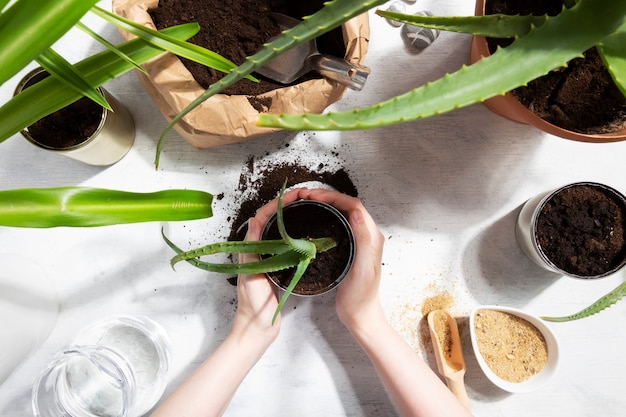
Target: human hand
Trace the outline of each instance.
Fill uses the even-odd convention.
[[[238,299],[238,306],[233,327],[233,332],[253,336],[267,345],[271,344],[277,337],[280,329],[280,315],[272,325],[272,319],[278,303],[275,286],[270,282],[264,274],[242,275],[238,277],[237,285]],[[248,221],[248,228],[245,240],[250,241],[260,240],[262,227],[277,210],[277,200],[276,198],[258,210],[255,216]],[[239,254],[239,263],[258,261],[258,255],[250,254]],[[282,203],[287,204],[298,198],[298,192],[289,192],[284,195]]]
[[[339,318],[352,332],[363,324],[365,325],[374,318],[382,318],[382,308],[380,304],[379,293],[384,237],[377,227],[374,221],[359,199],[334,191],[301,189],[298,194],[300,198],[321,201],[332,205],[344,213],[347,217],[355,236],[356,244],[356,254],[354,263],[348,275],[337,288],[336,301],[336,310]]]

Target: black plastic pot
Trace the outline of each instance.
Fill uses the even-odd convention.
[[[294,289],[293,294],[304,296],[320,295],[329,291],[338,286],[349,272],[354,260],[356,249],[354,235],[346,217],[334,207],[328,204],[312,200],[300,200],[283,207],[283,217],[286,231],[293,238],[313,238],[332,237],[337,243],[336,247],[325,252],[317,254],[316,258],[312,260],[304,275]],[[287,288],[295,270],[295,268],[285,270],[267,274],[270,280],[283,290]],[[276,213],[268,221],[262,232],[262,240],[281,239],[278,231]]]

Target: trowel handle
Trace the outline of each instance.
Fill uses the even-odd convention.
[[[367,66],[354,65],[343,59],[335,57],[319,54],[314,54],[307,58],[310,68],[318,72],[323,76],[339,83],[351,89],[359,91],[362,89],[371,70]]]

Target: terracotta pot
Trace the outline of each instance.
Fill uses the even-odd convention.
[[[622,224],[616,226],[626,227],[626,197],[620,192],[611,187],[602,184],[590,182],[580,182],[563,186],[553,190],[542,193],[528,200],[523,206],[518,216],[515,233],[518,244],[524,253],[535,263],[546,270],[571,277],[589,279],[605,277],[618,271],[626,265],[626,243],[622,242],[621,249],[607,265],[593,273],[583,274],[575,272],[573,266],[566,266],[557,261],[552,259],[546,248],[542,246],[540,217],[543,216],[545,205],[553,202],[555,197],[567,190],[577,187],[591,187],[614,202],[621,213]],[[567,244],[576,245],[578,249],[575,254],[570,254],[570,258],[577,257],[577,265],[583,264],[582,260],[587,253],[592,253],[594,258],[599,258],[598,248],[607,244],[605,237],[594,240],[594,246],[589,252],[582,249],[589,247],[583,244],[591,241],[588,237],[583,241],[567,241]],[[597,209],[589,208],[595,204],[607,205],[604,200],[597,203],[598,198],[594,197],[584,201],[587,205],[578,210],[587,213],[594,213]],[[566,221],[559,217],[560,223],[568,225],[576,224],[578,229],[588,227],[588,222],[582,223],[577,219],[569,217]],[[604,225],[596,218],[590,218],[598,227],[607,228],[611,226],[611,237],[616,229],[613,225],[613,219],[605,221]],[[553,213],[562,212],[563,208],[555,204],[550,209]],[[551,222],[556,230],[562,230],[565,226]],[[576,201],[572,201],[571,206],[577,205]],[[554,246],[551,242],[545,246]],[[575,267],[580,270],[584,268]]]
[[[497,96],[487,100],[484,103],[491,111],[510,120],[520,123],[531,125],[547,133],[563,138],[577,141],[597,143],[614,142],[626,140],[626,129],[622,129],[611,133],[599,134],[586,134],[565,129],[550,123],[539,117],[529,110],[514,97],[512,93],[508,92],[502,96]],[[470,49],[470,63],[475,63],[483,57],[491,56],[489,50],[485,36],[473,36]],[[485,5],[486,0],[476,0],[475,15],[480,16],[484,15]]]
[[[242,141],[279,130],[256,126],[260,112],[251,105],[248,96],[216,94],[197,107],[175,126],[175,130],[188,142],[196,148],[207,148]],[[171,54],[164,54],[143,65],[150,77],[137,73],[146,90],[166,119],[170,120],[196,98],[205,91],[195,80],[179,58]],[[347,87],[324,79],[314,79],[295,85],[277,89],[257,96],[260,99],[272,98],[272,103],[267,112],[276,113],[319,113],[343,96]],[[343,24],[342,30],[346,49],[345,59],[354,64],[361,64],[367,51],[369,39],[369,21],[367,12]],[[159,0],[113,0],[113,12],[150,28],[156,28],[147,10],[157,8]],[[131,37],[127,32],[120,31],[125,40]]]
[[[309,238],[332,237],[337,243],[336,247],[326,252],[318,253],[316,259],[312,260],[306,272],[294,289],[292,294],[304,296],[320,295],[331,290],[340,284],[351,269],[355,255],[355,239],[351,228],[345,216],[337,209],[331,205],[313,200],[300,200],[287,205],[283,209],[283,218],[287,232],[293,238]],[[268,273],[268,278],[281,289],[286,290],[294,270],[286,270],[275,273]],[[262,232],[262,240],[281,239],[278,230],[276,213],[267,222]],[[319,230],[320,225],[316,221],[321,222],[323,227],[331,226],[329,231]],[[325,263],[332,261],[335,266],[327,268]],[[301,221],[303,214],[309,221]],[[315,269],[316,262],[320,265],[320,269]]]
[[[29,142],[38,147],[79,161],[90,165],[101,166],[113,165],[126,155],[133,145],[135,137],[135,126],[131,115],[126,108],[105,89],[99,87],[98,91],[102,93],[114,111],[103,108],[98,127],[91,136],[79,144],[65,148],[58,148],[52,145],[43,137],[38,137],[30,132],[28,128],[20,132]],[[37,68],[26,75],[17,86],[14,95],[18,94],[24,89],[48,76],[43,68]]]

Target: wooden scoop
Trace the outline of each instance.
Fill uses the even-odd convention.
[[[466,370],[459,333],[456,321],[447,311],[441,310],[433,310],[428,315],[428,324],[437,363],[439,373],[444,377],[449,388],[452,392],[469,411],[470,409],[470,404],[464,383],[464,375]]]

